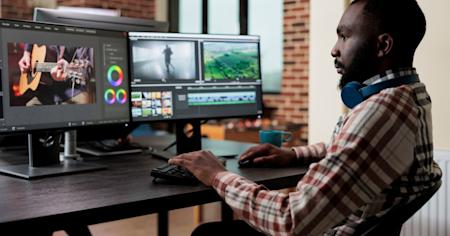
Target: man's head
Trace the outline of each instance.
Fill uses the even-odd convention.
[[[370,77],[383,72],[389,69],[412,66],[414,54],[425,33],[426,23],[423,13],[415,0],[354,0],[344,14],[341,19],[337,28],[338,39],[331,53],[335,60],[335,65],[338,71],[342,76],[339,87],[342,87],[349,82],[354,81],[362,82]]]

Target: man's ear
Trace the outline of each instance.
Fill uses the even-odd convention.
[[[383,57],[390,53],[392,50],[394,41],[391,35],[387,33],[386,33],[379,35],[377,38],[377,46],[378,44],[377,52],[377,56],[379,57]]]

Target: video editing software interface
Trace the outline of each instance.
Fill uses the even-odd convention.
[[[207,35],[164,33],[151,33],[129,32],[130,41],[131,101],[131,111],[133,121],[148,121],[180,119],[233,117],[257,115],[262,114],[260,65],[259,37],[255,36]]]
[[[127,34],[119,31],[107,31],[68,26],[17,21],[0,20],[0,66],[1,72],[0,95],[0,132],[10,132],[52,128],[60,128],[129,122],[128,55]]]

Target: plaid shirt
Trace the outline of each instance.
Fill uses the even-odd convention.
[[[297,185],[296,191],[287,194],[269,190],[244,178],[229,172],[220,172],[214,179],[213,186],[230,207],[256,229],[270,235],[353,235],[356,227],[370,217],[381,217],[393,207],[400,203],[408,202],[425,192],[439,180],[442,174],[440,168],[433,160],[432,128],[431,121],[431,101],[423,83],[417,83],[385,89],[356,106],[339,120],[329,145],[321,143],[293,148],[297,155],[300,164],[310,164],[309,169]],[[387,72],[369,79],[364,83],[367,85],[407,75],[416,75],[415,70],[410,68]]]

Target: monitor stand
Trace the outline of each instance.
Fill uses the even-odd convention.
[[[202,147],[201,142],[201,124],[200,120],[181,120],[176,122],[176,132],[177,154],[180,154],[194,151],[201,150]]]
[[[134,145],[125,140],[127,139],[123,137],[124,143],[119,143],[118,139],[109,139],[86,142],[76,147],[76,151],[80,153],[98,157],[107,156],[120,155],[135,154],[142,153],[143,150],[142,147]]]
[[[60,153],[60,160],[73,159],[78,159],[81,157],[80,156],[77,152],[77,131],[75,130],[71,130],[69,131],[65,131],[64,134],[64,149],[63,153]]]
[[[26,179],[30,179],[69,174],[102,169],[106,168],[104,166],[73,160],[66,160],[60,161],[59,151],[60,147],[61,133],[57,131],[51,131],[49,132],[37,132],[28,134],[28,155],[29,163],[27,164],[4,166],[0,167],[0,173],[8,174],[9,175]]]

